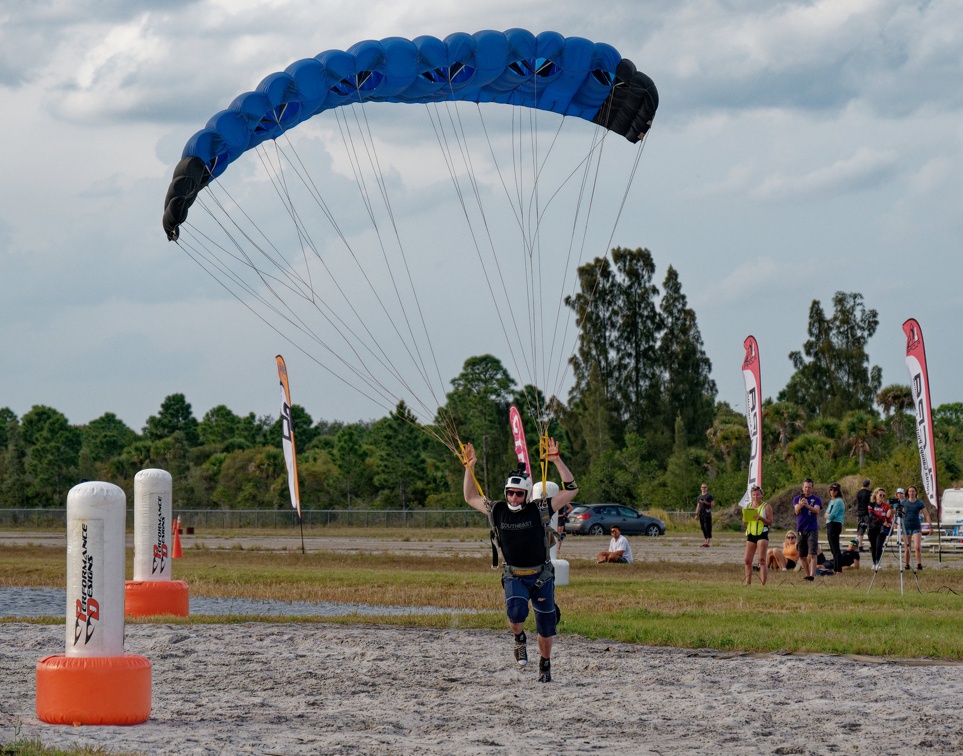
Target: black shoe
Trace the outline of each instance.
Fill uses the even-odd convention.
[[[814,581],[814,576],[808,576],[808,575],[803,578],[806,581]]]
[[[917,564],[917,571],[919,571],[923,570],[923,565],[921,564]]]
[[[526,666],[528,661],[527,654],[527,639],[523,632],[520,636],[516,636],[514,648],[514,658],[518,666],[522,667]]]
[[[551,678],[550,659],[540,658],[539,665],[539,676],[538,681],[542,683],[551,682],[552,676]]]

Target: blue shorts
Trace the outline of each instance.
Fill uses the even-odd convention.
[[[547,580],[533,595],[531,592],[539,575],[528,576],[503,577],[503,582],[508,620],[513,623],[523,623],[528,615],[530,601],[534,610],[537,634],[543,637],[551,637],[557,634],[556,627],[556,609],[554,599],[554,579]]]
[[[920,533],[922,532],[921,528],[911,528],[907,527],[905,530],[905,535],[909,536]]]

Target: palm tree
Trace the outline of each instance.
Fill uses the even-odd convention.
[[[779,443],[783,458],[787,457],[787,447],[792,430],[800,430],[804,427],[805,413],[801,406],[789,401],[778,401],[765,406],[763,414],[766,421],[775,426]]]
[[[883,388],[876,396],[876,401],[887,417],[892,413],[891,426],[896,436],[897,442],[902,444],[905,419],[904,413],[913,408],[913,398],[911,389],[908,385],[893,384]]]
[[[842,423],[842,441],[850,447],[850,456],[857,455],[858,465],[860,469],[864,466],[865,455],[871,451],[874,441],[885,434],[885,426],[872,414],[863,410],[854,410],[845,416]]]

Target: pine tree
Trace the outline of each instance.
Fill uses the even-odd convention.
[[[670,265],[664,283],[664,291],[660,306],[661,321],[663,329],[656,354],[658,366],[663,376],[662,407],[663,427],[668,427],[668,421],[676,422],[681,419],[687,444],[694,444],[704,439],[706,430],[712,425],[717,389],[711,374],[711,363],[705,352],[695,313],[688,305],[676,270]]]

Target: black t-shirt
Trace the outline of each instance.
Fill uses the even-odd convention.
[[[867,517],[871,498],[871,493],[868,489],[862,488],[855,494],[856,512],[858,517]]]
[[[859,560],[859,552],[855,551],[848,550],[841,552],[841,567],[849,567]]]
[[[545,547],[545,532],[538,505],[533,502],[527,502],[520,511],[514,512],[510,510],[506,501],[495,501],[492,506],[492,519],[495,525],[505,562],[515,567],[524,568],[538,567],[548,560]]]
[[[697,500],[697,514],[700,519],[711,519],[712,515],[712,510],[713,501],[706,499],[712,494],[705,494],[699,496]]]

